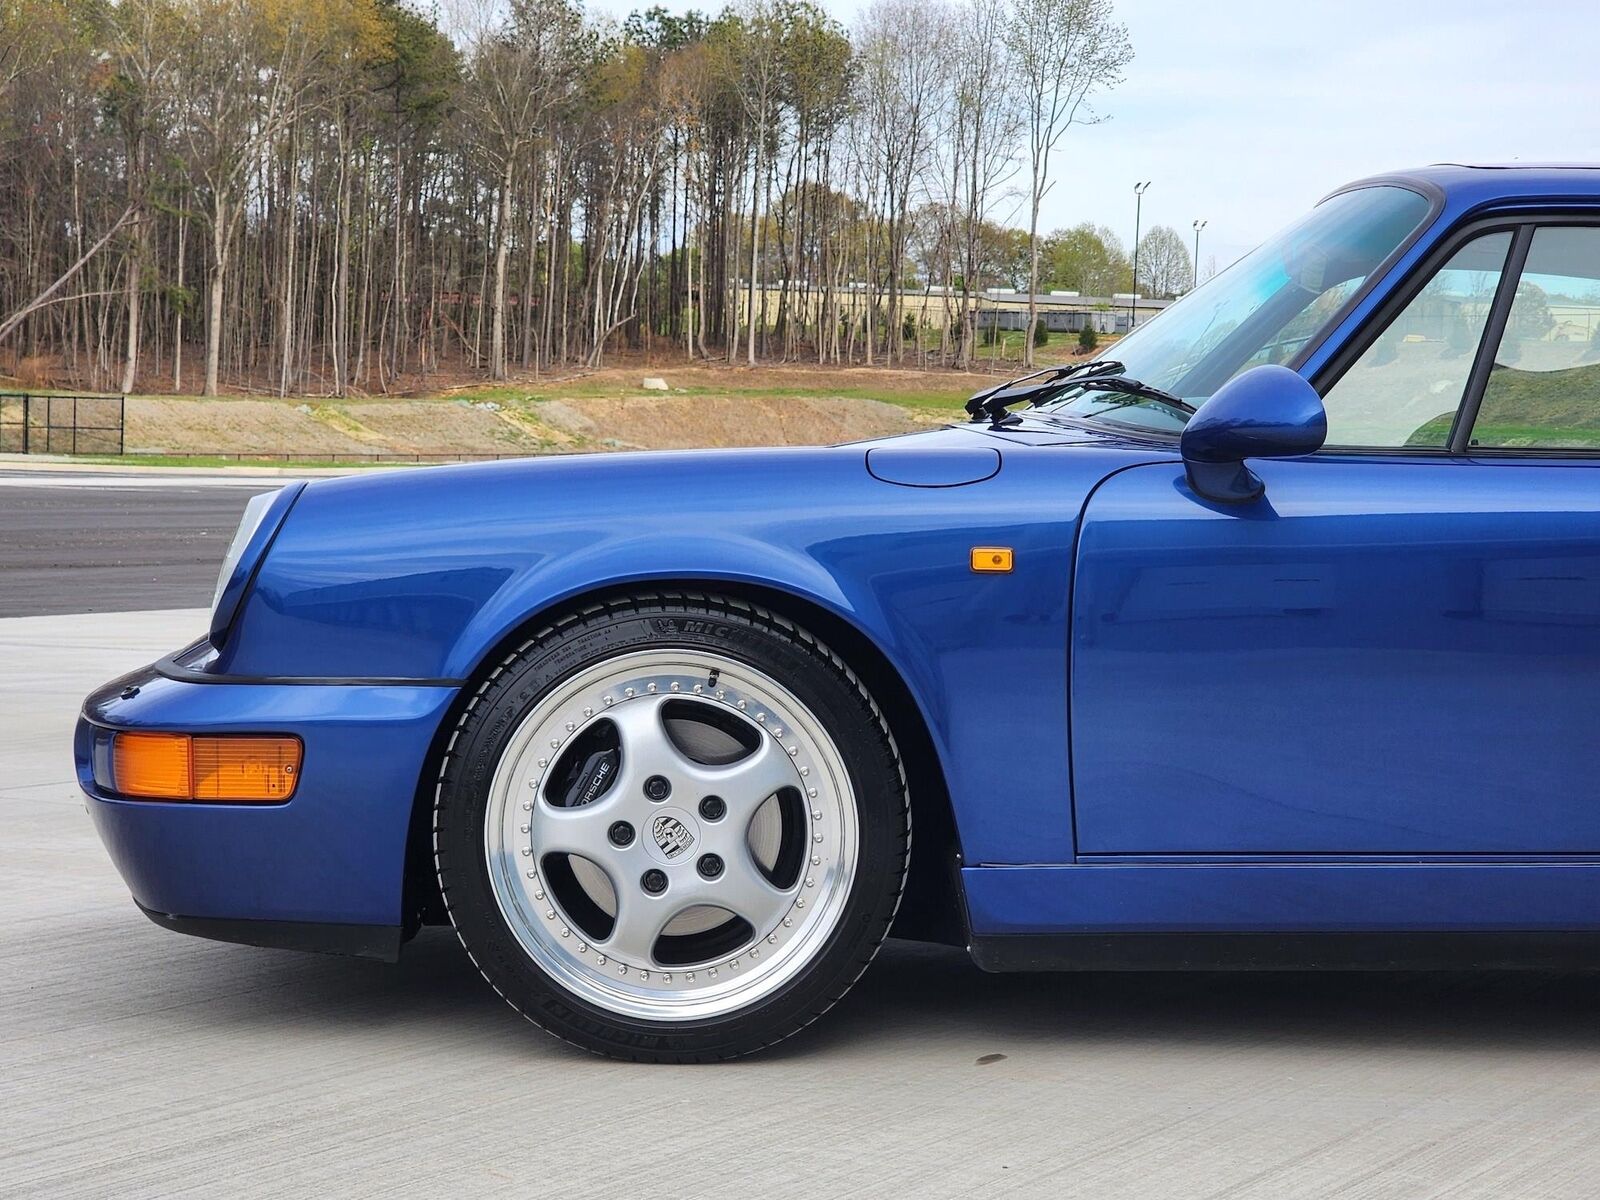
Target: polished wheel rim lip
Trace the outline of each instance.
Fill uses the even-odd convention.
[[[841,919],[855,877],[859,835],[854,791],[841,754],[817,717],[787,687],[759,669],[723,653],[685,649],[632,651],[595,664],[556,685],[531,708],[509,740],[492,779],[483,835],[491,889],[507,925],[531,959],[566,990],[606,1011],[644,1020],[687,1021],[717,1017],[748,1007],[775,993],[819,954]],[[754,920],[730,903],[727,908],[750,922],[753,936],[736,950],[690,966],[666,966],[614,948],[617,931],[606,942],[592,943],[568,917],[544,878],[543,861],[554,821],[580,809],[550,809],[543,798],[547,780],[566,746],[600,721],[639,723],[634,715],[675,697],[705,703],[742,717],[759,735],[757,754],[781,753],[801,803],[804,856],[794,885]],[[584,842],[582,854],[605,870],[620,904],[641,900],[640,875],[622,864],[669,871],[668,897],[694,894],[696,864],[712,825],[711,842],[725,852],[745,833],[737,812],[714,823],[697,818],[698,795],[673,796],[665,803],[633,798],[639,776],[629,768],[625,734],[623,767],[612,792],[590,806],[597,810],[614,798],[629,800],[615,811],[646,815],[626,853]],[[696,838],[690,852],[668,859],[652,832],[653,816],[666,810]],[[646,761],[636,744],[634,757],[652,770],[659,760]],[[669,844],[678,831],[663,830]]]

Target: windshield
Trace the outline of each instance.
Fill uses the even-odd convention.
[[[1374,186],[1338,194],[1111,347],[1110,351],[1126,376],[1176,396],[1196,408],[1231,377],[1248,368],[1267,363],[1282,364],[1320,335],[1375,269],[1397,250],[1428,215],[1430,203],[1420,194],[1395,186]],[[1042,407],[1069,416],[1112,420],[1154,430],[1176,432],[1191,413],[1146,394],[1087,389],[1067,383],[1060,394]]]

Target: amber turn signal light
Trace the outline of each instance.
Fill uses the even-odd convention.
[[[1009,547],[972,547],[970,562],[972,571],[980,573],[1007,573],[1013,571],[1014,559],[1013,550]]]
[[[291,798],[298,780],[303,746],[297,737],[250,735],[191,735],[172,733],[123,732],[116,734],[112,747],[113,783],[117,792],[131,798],[220,803],[282,803]]]

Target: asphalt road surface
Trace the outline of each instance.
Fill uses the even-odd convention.
[[[759,1059],[709,1067],[650,1067],[612,1063],[566,1047],[521,1020],[482,982],[448,932],[427,931],[395,966],[209,943],[160,930],[136,912],[93,832],[73,782],[68,737],[81,696],[97,684],[190,639],[206,614],[196,610],[0,619],[0,866],[8,907],[0,937],[0,1196],[315,1195],[755,1198],[820,1197],[1371,1198],[1594,1197],[1600,1165],[1600,979],[1574,975],[982,975],[959,952],[892,943],[852,994],[815,1029]],[[64,601],[89,606],[71,572],[65,565],[56,589]]]
[[[186,480],[165,476],[124,476],[90,473],[8,471],[0,467],[0,618],[33,614],[122,611],[208,604],[220,564],[246,503],[252,495],[283,485],[281,480],[219,476]]]

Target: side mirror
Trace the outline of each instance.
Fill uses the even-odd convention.
[[[1319,395],[1298,373],[1278,365],[1261,365],[1234,377],[1198,408],[1185,427],[1179,443],[1189,483],[1197,494],[1222,503],[1246,503],[1261,497],[1265,487],[1244,462],[1249,458],[1285,458],[1310,454],[1321,448],[1327,437],[1327,417]]]

